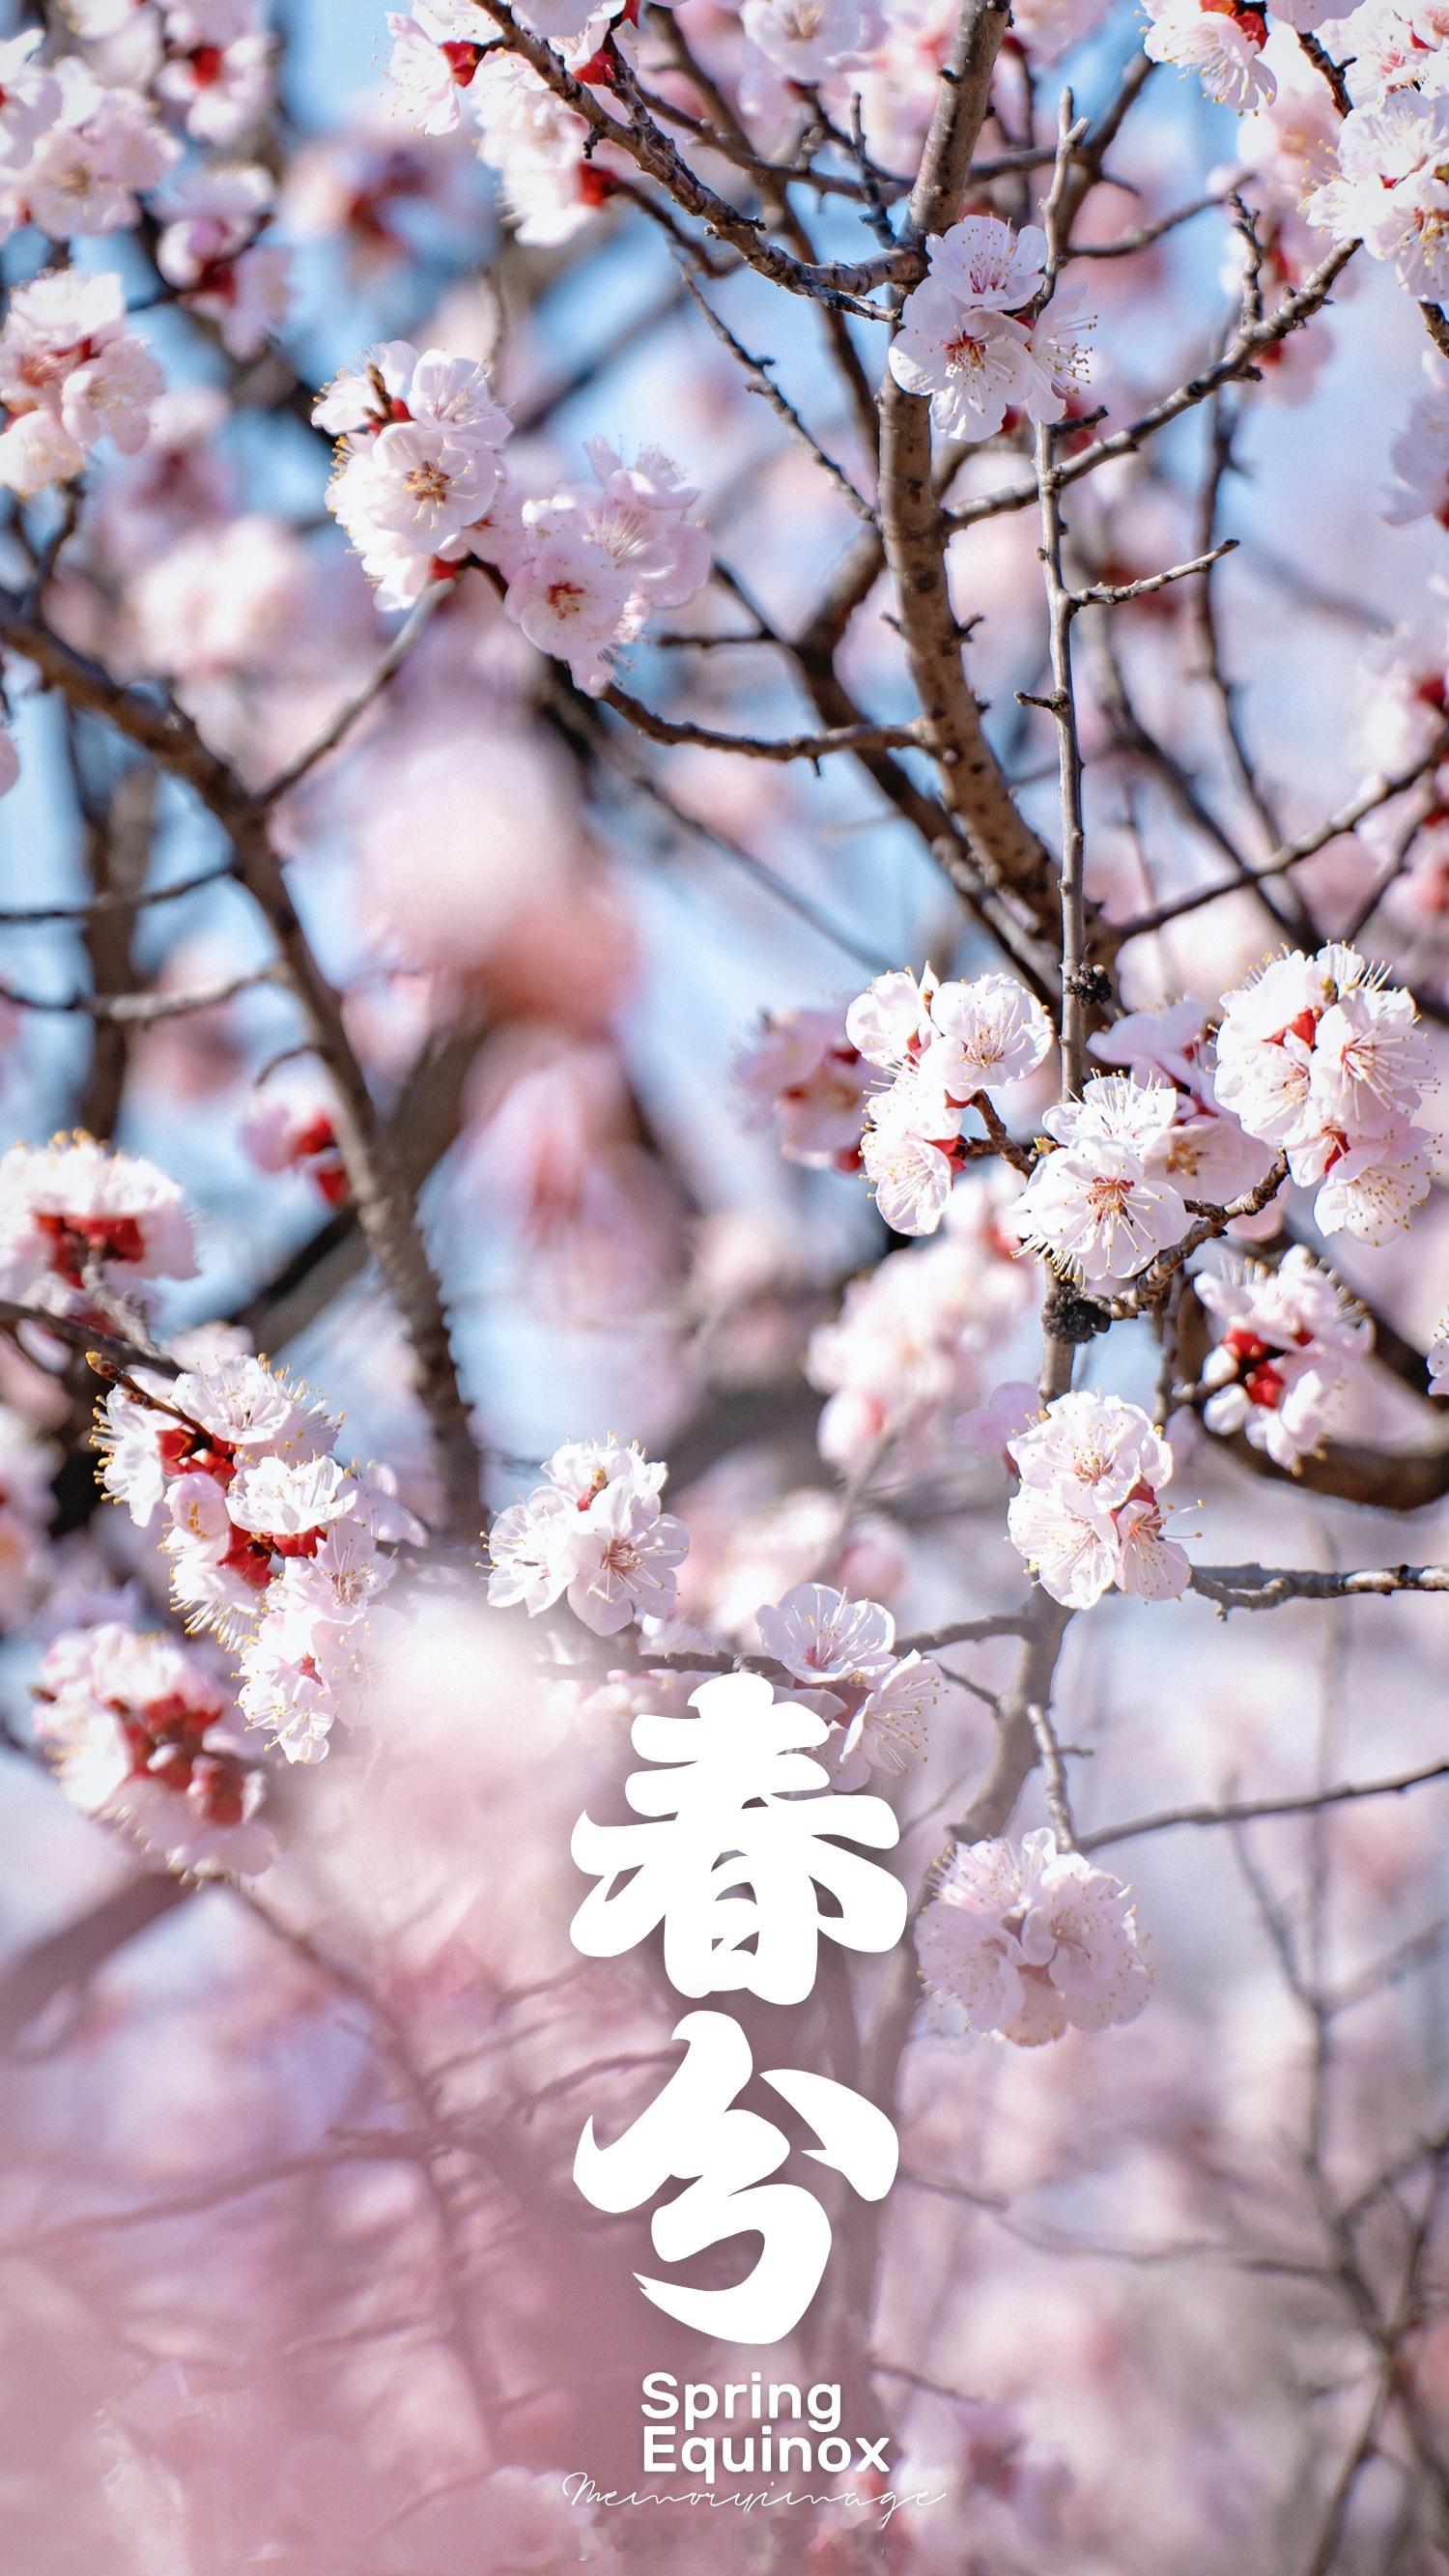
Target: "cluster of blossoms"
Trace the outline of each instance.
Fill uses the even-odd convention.
[[[1220,1321],[1220,1338],[1202,1368],[1203,1385],[1211,1391],[1202,1409],[1207,1429],[1224,1436],[1239,1433],[1289,1471],[1320,1445],[1343,1391],[1373,1350],[1374,1327],[1331,1276],[1304,1247],[1293,1247],[1276,1269],[1249,1263],[1224,1274],[1202,1273],[1195,1282],[1198,1299]]]
[[[180,157],[181,146],[154,115],[145,97],[134,87],[105,84],[78,54],[65,54],[49,67],[36,60],[41,34],[28,31],[0,48],[0,235],[7,236],[29,225],[56,242],[107,234],[137,222],[140,196],[158,186]]]
[[[174,1600],[192,1628],[209,1630],[240,1652],[240,1706],[249,1724],[272,1737],[291,1762],[322,1758],[333,1723],[357,1719],[386,1629],[379,1598],[397,1573],[389,1547],[400,1540],[419,1545],[426,1533],[398,1499],[389,1470],[348,1469],[333,1455],[338,1427],[320,1405],[258,1358],[239,1356],[168,1379],[145,1370],[109,1393],[103,1411],[104,1485],[143,1529],[162,1519]]]
[[[1344,119],[1338,143],[1338,170],[1307,198],[1306,220],[1339,243],[1361,241],[1372,258],[1392,263],[1403,286],[1416,297],[1437,300],[1449,290],[1449,100],[1444,90],[1444,29],[1439,18],[1427,45],[1410,18],[1389,20],[1398,31],[1399,43],[1390,42],[1387,60],[1361,53],[1354,64],[1359,87],[1367,80],[1376,91]],[[1422,71],[1425,86],[1414,85]]]
[[[1060,290],[1042,310],[1047,241],[1039,227],[1025,226],[1019,235],[997,217],[970,216],[928,242],[928,276],[907,298],[889,353],[890,372],[907,392],[930,398],[933,422],[946,437],[978,441],[1000,430],[1010,410],[1040,422],[1059,421],[1087,363],[1081,339],[1090,326],[1074,288]]]
[[[895,1649],[895,1621],[889,1609],[872,1600],[854,1600],[836,1588],[812,1582],[795,1585],[774,1607],[762,1607],[755,1616],[761,1646],[794,1679],[810,1686],[796,1695],[840,1732],[838,1759],[844,1788],[859,1786],[875,1768],[899,1774],[926,1747],[926,1715],[943,1685],[939,1667],[915,1651],[900,1656]]]
[[[1014,1545],[1051,1597],[1073,1609],[1089,1609],[1111,1588],[1150,1599],[1178,1597],[1188,1588],[1191,1566],[1181,1546],[1164,1536],[1160,1495],[1172,1478],[1174,1462],[1170,1446],[1139,1406],[1119,1398],[1080,1390],[1054,1400],[1040,1419],[1005,1442],[1021,1481],[1008,1506],[1008,1533]]]
[[[774,1125],[782,1157],[806,1168],[852,1171],[860,1167],[860,1135],[874,1076],[848,1035],[843,1009],[800,1008],[763,1015],[757,1034],[735,1059],[734,1079],[746,1103],[744,1124],[753,1131]]]
[[[590,128],[521,57],[488,47],[493,26],[470,0],[414,0],[410,13],[388,15],[393,47],[389,69],[393,93],[411,125],[432,136],[451,134],[470,116],[480,159],[498,173],[506,208],[524,244],[550,247],[568,239],[611,194],[610,171],[590,145]],[[550,41],[575,79],[606,92],[614,79],[614,47],[633,53],[633,11],[618,0],[539,0],[535,8],[517,12],[521,20]]]
[[[668,1469],[647,1460],[637,1448],[606,1440],[565,1443],[545,1465],[546,1483],[498,1516],[490,1532],[488,1600],[500,1608],[521,1604],[535,1617],[565,1596],[575,1615],[597,1635],[610,1636],[641,1617],[669,1617],[676,1601],[676,1568],[688,1551],[688,1535],[681,1521],[661,1511],[659,1499]]]
[[[272,43],[266,29],[264,0],[67,0],[65,16],[85,46],[91,68],[107,83],[150,89],[197,143],[226,147],[240,139],[264,114],[271,96]]]
[[[1087,1079],[1079,1099],[1062,1102],[1042,1122],[1057,1149],[1040,1160],[1007,1223],[1020,1239],[1088,1288],[1113,1290],[1126,1284],[1188,1230],[1190,1204],[1232,1205],[1266,1179],[1274,1163],[1272,1150],[1250,1135],[1223,1100],[1203,1006],[1185,1001],[1158,1012],[1130,1014],[1088,1042],[1094,1056],[1119,1070]]]
[[[1217,1094],[1247,1132],[1284,1153],[1293,1181],[1316,1189],[1314,1217],[1324,1234],[1344,1230],[1373,1245],[1402,1230],[1431,1185],[1426,1134],[1413,1124],[1430,1069],[1428,1049],[1411,995],[1389,985],[1353,948],[1331,943],[1311,957],[1296,950],[1273,960],[1247,984],[1227,994],[1217,1042]]]
[[[1075,1851],[1059,1849],[1050,1830],[1042,1827],[1013,1842],[995,1839],[956,1849],[918,1925],[917,1946],[928,1993],[962,2012],[968,2030],[1032,2047],[1061,2037],[1068,2026],[1095,2032],[1136,2019],[1149,2000],[1152,1978],[1139,1948],[1135,1911],[1123,1884]]]
[[[1170,1085],[1150,1075],[1144,1082],[1127,1073],[1089,1077],[1079,1098],[1064,1101],[1047,1113],[1042,1124],[1059,1148],[1040,1160],[1006,1222],[1024,1244],[1046,1256],[1060,1271],[1092,1289],[1120,1289],[1186,1233],[1190,1221],[1185,1200],[1169,1172],[1169,1144],[1177,1125],[1178,1095]]]
[[[1041,1063],[1052,1045],[1051,1025],[1039,1003],[1014,977],[995,974],[941,984],[928,967],[920,980],[904,969],[878,977],[846,1012],[846,1035],[865,1061],[891,1077],[866,1103],[868,1123],[859,1151],[882,1215],[899,1232],[924,1235],[938,1228],[971,1145],[979,1152],[990,1136],[982,1103],[993,1090],[1025,1078]],[[962,1118],[973,1109],[982,1117],[982,1136],[964,1139]]]
[[[145,1311],[151,1283],[160,1278],[190,1280],[197,1271],[192,1223],[180,1188],[151,1162],[106,1148],[84,1134],[57,1137],[46,1147],[15,1145],[0,1160],[0,1294],[101,1326],[114,1319],[114,1307]]]
[[[482,367],[437,349],[420,354],[407,342],[387,342],[370,349],[357,369],[339,376],[313,410],[316,423],[340,440],[338,468],[328,491],[328,505],[353,542],[385,608],[396,609],[412,604],[442,568],[460,563],[470,551],[470,533],[485,519],[500,487],[503,472],[498,452],[512,425],[493,399]]]
[[[539,650],[566,662],[578,686],[597,695],[610,683],[614,653],[639,637],[652,610],[686,607],[708,580],[712,558],[707,532],[690,515],[700,494],[682,480],[677,466],[658,449],[644,449],[631,467],[607,441],[595,438],[585,444],[595,480],[564,485],[545,498],[518,500],[508,494],[474,544],[476,553],[495,564],[506,580],[505,611]]]
[[[241,1736],[227,1690],[208,1651],[162,1634],[140,1634],[121,1623],[109,1623],[58,1634],[44,1657],[36,1693],[35,1733],[69,1798],[83,1813],[123,1827],[150,1853],[172,1870],[252,1876],[266,1869],[275,1855],[273,1837],[256,1819],[265,1794],[262,1773],[242,1759]]]
[[[274,205],[275,184],[269,171],[256,163],[197,168],[181,181],[162,210],[166,219],[157,246],[157,267],[187,309],[214,324],[229,355],[242,361],[254,357],[286,320],[290,304],[290,254],[283,248],[258,241]]]
[[[1005,1224],[1018,1185],[1015,1174],[999,1169],[967,1172],[951,1195],[941,1233],[934,1241],[893,1253],[847,1289],[838,1316],[814,1330],[805,1361],[810,1382],[826,1395],[818,1435],[822,1456],[848,1475],[889,1460],[896,1475],[924,1472],[945,1456],[954,1412],[976,1404],[996,1351],[1026,1314],[1032,1286]]]
[[[148,438],[153,406],[165,388],[161,369],[147,348],[126,330],[127,309],[121,278],[111,273],[88,275],[68,269],[45,274],[12,293],[0,338],[0,399],[8,418],[0,439],[0,482],[24,498],[81,472],[92,447],[106,437],[124,454],[135,455]]]
[[[342,442],[328,503],[356,547],[385,609],[404,608],[470,557],[496,566],[505,584],[504,610],[540,650],[567,661],[579,685],[597,694],[608,684],[612,653],[638,636],[651,609],[686,605],[709,575],[710,553],[705,531],[687,515],[698,497],[663,454],[647,449],[632,467],[601,439],[588,443],[594,482],[565,485],[546,498],[521,499],[509,486],[499,451],[512,424],[492,398],[484,368],[470,361],[392,341],[376,347],[328,389],[312,416]]]

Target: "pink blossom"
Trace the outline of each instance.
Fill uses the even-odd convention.
[[[1149,2000],[1152,1980],[1140,1951],[1135,1913],[1123,1884],[1073,1851],[1059,1850],[1049,1828],[1028,1832],[1017,1845],[1003,1839],[958,1847],[917,1929],[917,1944],[928,1989],[961,2011],[968,2031],[997,2034],[1019,2046],[1035,2046],[1062,2036],[1068,2026],[1095,2031],[1135,2019]]]

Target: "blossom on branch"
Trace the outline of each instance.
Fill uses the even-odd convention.
[[[1013,1544],[1054,1599],[1074,1609],[1088,1609],[1112,1587],[1149,1599],[1175,1598],[1187,1590],[1190,1568],[1183,1548],[1164,1535],[1160,1496],[1173,1475],[1172,1449],[1138,1406],[1119,1398],[1078,1391],[1052,1401],[1041,1420],[1007,1441],[1008,1454],[1019,1472],[1020,1484],[1008,1507],[1008,1531]]]
[[[658,1497],[667,1471],[635,1450],[607,1441],[566,1443],[545,1466],[548,1482],[497,1516],[490,1533],[488,1599],[497,1607],[522,1605],[535,1617],[565,1596],[576,1616],[597,1635],[612,1635],[642,1616],[668,1617],[677,1593],[675,1569],[689,1549],[684,1524],[661,1511]]]

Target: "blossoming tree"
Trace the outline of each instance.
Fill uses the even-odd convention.
[[[0,825],[6,856],[0,1199],[0,1549],[7,1849],[1,2479],[26,2574],[409,2576],[577,2565],[1044,2576],[1244,2576],[1429,2576],[1449,2540],[1442,1681],[1449,1321],[1436,1067],[1449,1014],[1449,18],[1424,0],[661,0],[14,0],[0,46]],[[822,1951],[755,2036],[901,2152],[893,2191],[819,2175],[831,2263],[770,2371],[836,2387],[874,2469],[760,2517],[598,2500],[637,2481],[640,2372],[739,2370],[636,2295],[647,2213],[571,2185],[580,2126],[617,2141],[680,2061],[659,1940],[570,1948],[572,1822],[607,1849],[633,1721],[673,1730],[731,1672],[895,1836],[906,1934]],[[707,2318],[733,2289],[704,2258],[667,2313]]]

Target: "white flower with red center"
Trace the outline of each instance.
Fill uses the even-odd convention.
[[[783,1157],[805,1168],[858,1169],[860,1140],[871,1077],[857,1048],[849,1041],[840,1009],[801,1009],[764,1015],[755,1039],[736,1056],[734,1081],[748,1104],[744,1123],[753,1130],[775,1122]]]
[[[1159,1497],[1174,1472],[1171,1449],[1140,1408],[1124,1400],[1081,1391],[1058,1398],[1037,1421],[1006,1444],[1022,1481],[1007,1510],[1011,1540],[1053,1597],[1074,1609],[1090,1607],[1112,1586],[1152,1598],[1174,1597],[1186,1590],[1190,1569],[1183,1549],[1163,1535]]]
[[[899,1075],[888,1091],[873,1095],[867,1103],[868,1122],[860,1143],[861,1160],[882,1218],[897,1232],[915,1235],[933,1234],[942,1221],[952,1193],[959,1158],[960,1112],[927,1070],[918,1069]]]
[[[591,694],[600,694],[609,681],[608,649],[617,638],[630,598],[628,577],[607,550],[580,528],[543,537],[530,545],[527,558],[510,581],[505,600],[506,613],[540,651],[566,662],[579,686]]]
[[[961,2012],[968,2029],[1030,2047],[1060,2037],[1068,2026],[1094,2031],[1135,2019],[1149,2000],[1152,1978],[1141,1955],[1136,1918],[1126,1887],[1078,1853],[1059,1850],[1049,1828],[1025,1834],[1019,1845],[1003,1839],[957,1847],[919,1923],[915,1939],[928,1991]]]
[[[312,1556],[333,1524],[354,1511],[357,1501],[357,1482],[331,1455],[293,1461],[270,1453],[239,1468],[226,1493],[224,1506],[233,1524],[284,1558]]]
[[[1276,1269],[1250,1264],[1218,1274],[1204,1273],[1195,1282],[1200,1303],[1220,1320],[1221,1337],[1202,1368],[1202,1384],[1211,1391],[1202,1409],[1205,1426],[1219,1436],[1240,1433],[1282,1467],[1290,1469],[1320,1445],[1347,1384],[1373,1351],[1373,1325],[1305,1247],[1295,1246]]]
[[[1403,990],[1364,981],[1349,988],[1325,1010],[1315,1029],[1310,1068],[1309,1105],[1315,1120],[1361,1141],[1405,1126],[1419,1107],[1432,1069],[1429,1049],[1412,996]]]
[[[889,353],[890,371],[905,392],[930,400],[932,420],[943,436],[974,441],[996,434],[1010,410],[1021,410],[1033,418],[1058,418],[1061,408],[1048,377],[1033,356],[1030,330],[1024,323],[991,307],[965,307],[955,286],[933,273],[909,295]]]
[[[394,41],[387,72],[392,92],[409,124],[428,135],[439,136],[456,131],[462,116],[462,94],[474,79],[483,49],[472,36],[440,37],[432,32],[434,13],[420,9],[410,16],[390,11],[385,21]]]
[[[624,1483],[611,1483],[565,1531],[560,1541],[560,1563],[567,1576],[566,1593],[570,1608],[597,1635],[611,1635],[642,1615],[665,1616],[673,1607],[676,1595],[675,1569],[688,1551],[688,1536],[681,1521],[660,1511],[657,1500]]]
[[[1401,281],[1418,297],[1439,297],[1449,282],[1449,185],[1441,174],[1449,164],[1449,97],[1425,94],[1411,86],[1395,86],[1382,97],[1355,108],[1341,123],[1338,142],[1338,174],[1312,192],[1304,208],[1308,222],[1340,242],[1361,239],[1372,258],[1395,261]]]
[[[1329,1159],[1314,1201],[1314,1220],[1325,1234],[1342,1231],[1377,1249],[1407,1228],[1413,1209],[1427,1198],[1434,1179],[1428,1132],[1405,1126],[1348,1148]]]
[[[489,1535],[489,1602],[498,1607],[521,1605],[534,1617],[567,1595],[570,1607],[596,1634],[611,1635],[638,1616],[668,1617],[676,1600],[675,1570],[690,1544],[682,1523],[661,1511],[658,1497],[668,1471],[635,1447],[611,1440],[565,1443],[545,1465],[548,1482],[496,1517]]]
[[[852,1001],[846,1012],[846,1035],[865,1061],[893,1074],[919,1061],[935,1033],[930,1008],[939,981],[928,966],[919,979],[909,970],[893,970],[875,979],[865,992]]]
[[[106,1148],[85,1135],[56,1137],[47,1147],[13,1146],[0,1160],[0,1293],[75,1314],[85,1310],[88,1290],[136,1300],[154,1279],[193,1279],[197,1270],[191,1222],[179,1187],[150,1162]]]
[[[249,1645],[238,1698],[240,1710],[249,1728],[269,1738],[288,1762],[305,1764],[325,1758],[337,1708],[311,1657],[299,1661],[294,1623],[264,1619]]]
[[[157,250],[157,264],[164,276],[179,288],[187,309],[215,323],[228,354],[243,359],[255,356],[288,318],[291,300],[291,254],[283,247],[258,244],[256,237],[270,215],[274,189],[270,173],[255,164],[199,170],[188,175],[174,195]]]
[[[1023,1079],[1041,1063],[1053,1044],[1052,1026],[1040,1004],[1016,978],[992,973],[967,982],[953,981],[940,984],[931,1001],[930,1013],[933,1035],[922,1062],[925,1076],[939,1081],[952,1102],[969,1102],[981,1092]]]
[[[1038,317],[1033,308],[1043,289],[1046,236],[1037,226],[1024,227],[1018,235],[996,217],[971,216],[928,242],[928,277],[907,298],[889,354],[890,370],[904,390],[930,399],[933,420],[944,435],[975,440],[999,430],[1009,409],[1020,409],[1037,422],[1061,419],[1067,396],[1087,365],[1082,341],[1091,323],[1075,293]]]
[[[200,142],[228,145],[256,125],[271,101],[272,43],[251,0],[211,0],[207,7],[194,0],[191,6],[166,10],[167,59],[156,77],[157,92],[182,112],[188,133]]]
[[[440,350],[416,351],[409,343],[391,341],[368,351],[359,367],[340,376],[313,409],[318,425],[340,434],[339,469],[328,492],[328,505],[349,534],[385,608],[403,607],[422,594],[441,563],[460,562],[468,549],[465,532],[484,522],[503,485],[503,469],[497,451],[510,428],[508,417],[493,401],[483,369]]]
[[[1293,1180],[1318,1190],[1315,1217],[1325,1231],[1349,1230],[1376,1244],[1401,1228],[1430,1185],[1425,1136],[1411,1124],[1431,1068],[1412,997],[1390,985],[1352,948],[1333,942],[1311,958],[1297,951],[1275,960],[1261,974],[1226,997],[1217,1044],[1217,1092],[1249,1133],[1284,1147]]]
[[[1177,1095],[1164,1083],[1101,1075],[1086,1082],[1081,1099],[1049,1111],[1042,1124],[1061,1144],[1039,1162],[1005,1221],[1018,1240],[1091,1289],[1126,1283],[1184,1234],[1190,1221],[1183,1197],[1162,1172],[1162,1154],[1177,1115]]]
[[[807,1582],[792,1588],[775,1606],[761,1608],[755,1616],[761,1647],[798,1680],[812,1682],[843,1682],[856,1687],[873,1687],[896,1662],[894,1651],[895,1621],[889,1610],[874,1601],[853,1601],[834,1587]]]
[[[1273,72],[1262,56],[1268,30],[1263,9],[1232,0],[1147,0],[1150,22],[1143,48],[1150,59],[1197,73],[1207,96],[1242,113],[1260,107],[1273,100],[1277,86]]]
[[[319,1457],[332,1450],[338,1426],[302,1388],[249,1354],[240,1353],[170,1379],[143,1369],[135,1377],[141,1396],[119,1386],[109,1391],[102,1409],[103,1483],[113,1499],[125,1502],[138,1526],[148,1526],[164,1499],[169,1480],[186,1475],[207,1476],[222,1491],[232,1483],[238,1465],[268,1452],[293,1461]]]
[[[257,1875],[275,1858],[274,1838],[254,1820],[265,1794],[262,1776],[239,1759],[225,1693],[208,1655],[162,1634],[142,1635],[115,1623],[56,1636],[43,1662],[37,1690],[36,1733],[66,1793],[83,1812],[127,1829],[144,1848],[177,1871]]]

